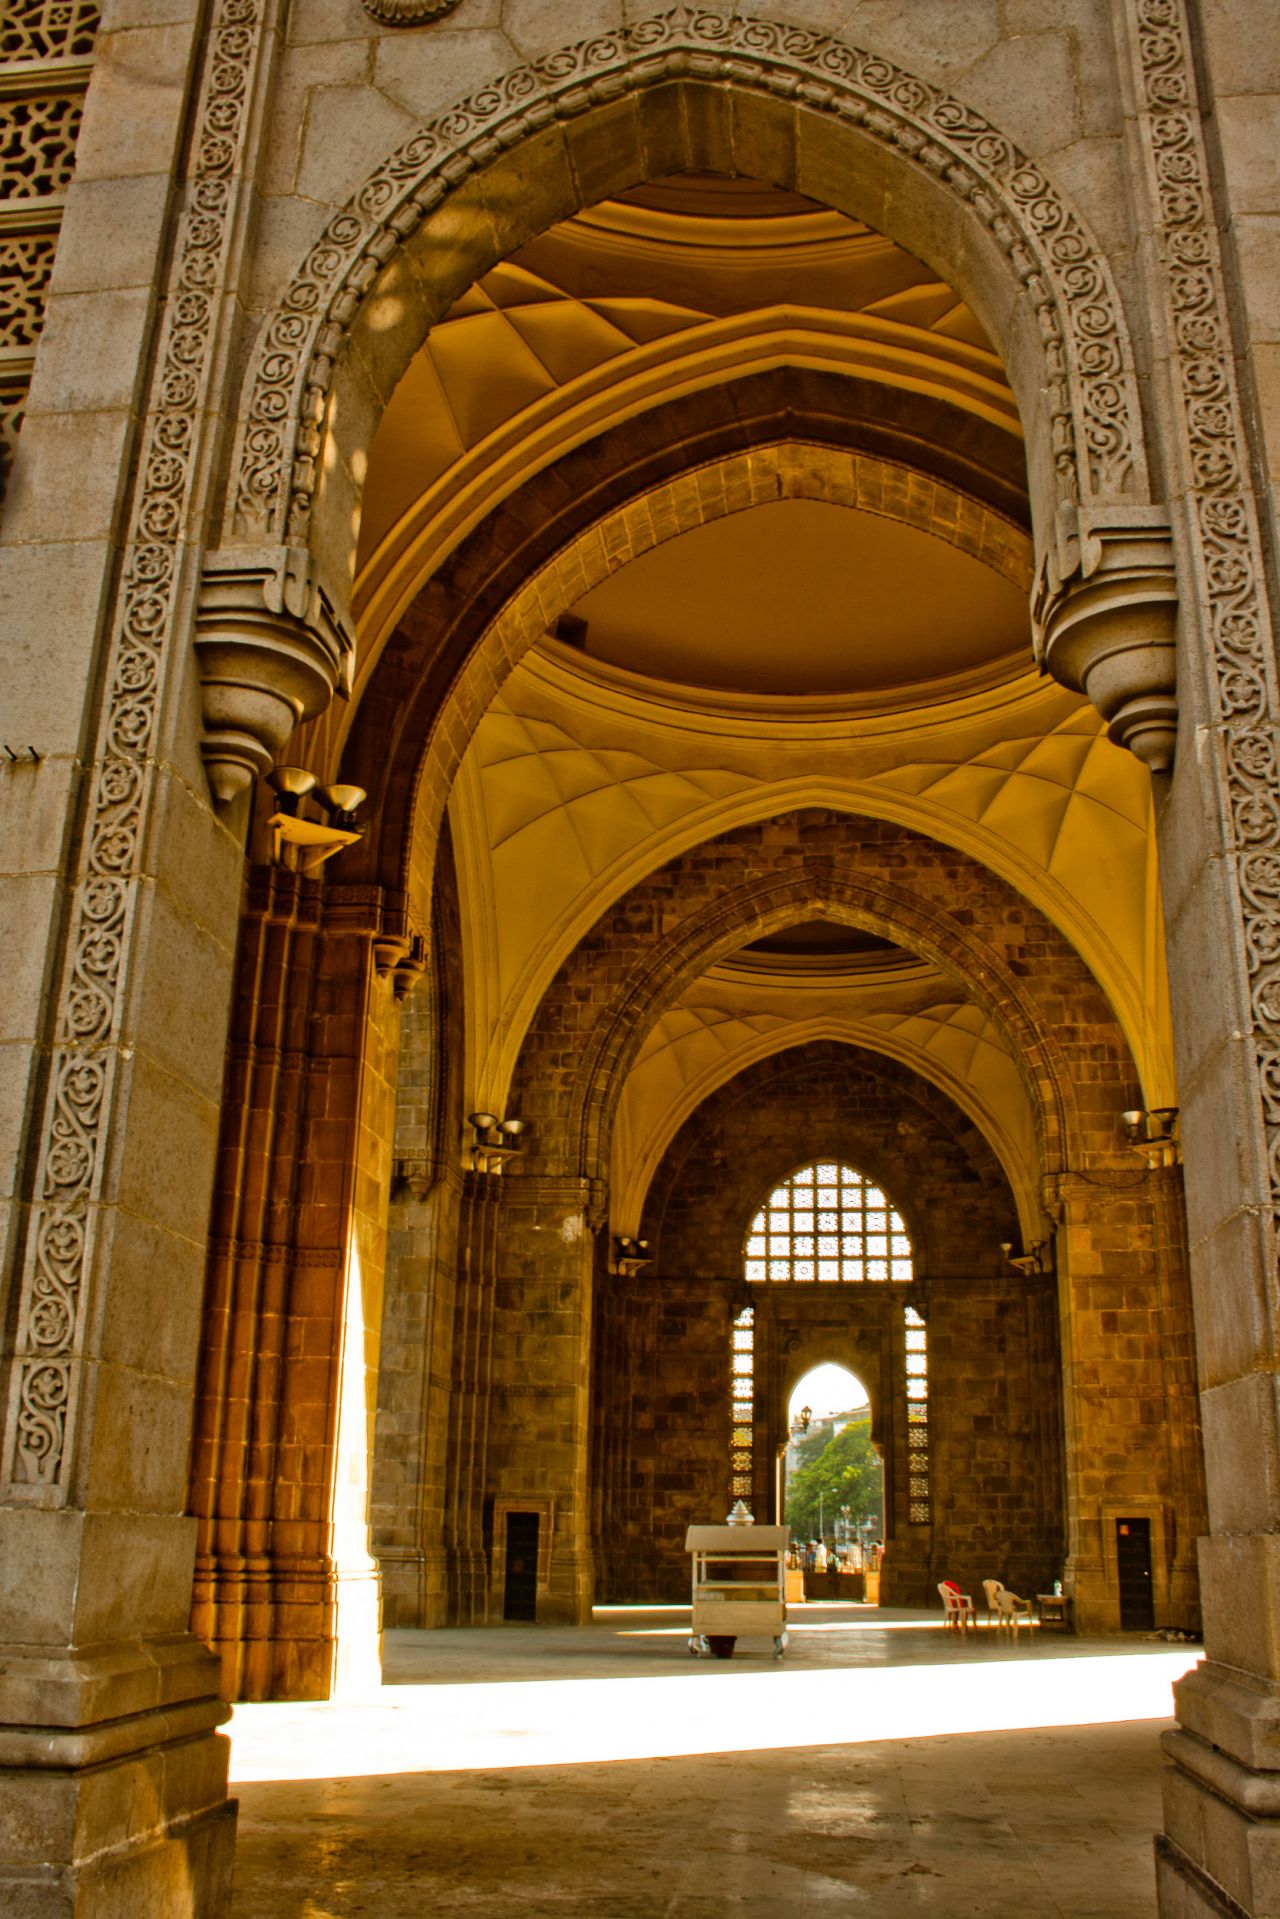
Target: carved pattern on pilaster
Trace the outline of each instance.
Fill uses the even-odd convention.
[[[1065,201],[1039,166],[978,113],[888,61],[830,35],[691,5],[682,5],[510,71],[412,135],[330,221],[265,327],[254,365],[230,494],[234,538],[302,543],[307,538],[333,372],[365,296],[394,255],[459,183],[542,127],[673,77],[728,82],[830,115],[895,152],[946,186],[986,227],[1033,306],[1043,345],[1058,497],[1071,503],[1146,499],[1145,457],[1129,343],[1109,268],[1081,216]]]
[[[1190,32],[1183,0],[1137,0],[1131,19],[1141,129],[1158,222],[1174,400],[1188,484],[1187,528],[1200,601],[1207,609],[1218,722],[1222,730],[1236,881],[1245,939],[1253,1030],[1273,1194],[1280,1194],[1280,759],[1275,720],[1280,711],[1260,533],[1250,480],[1249,453],[1234,365],[1230,321],[1200,118]]]
[[[221,0],[206,31],[207,48],[189,178],[123,560],[102,717],[70,930],[22,1281],[2,1464],[9,1497],[46,1504],[63,1503],[70,1469],[78,1367],[117,1060],[120,1015],[135,910],[141,852],[153,797],[157,717],[194,476],[205,385],[214,348],[218,294],[233,233],[234,175],[242,147],[261,22],[259,0]]]

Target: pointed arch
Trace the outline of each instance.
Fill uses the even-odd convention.
[[[935,266],[973,307],[1010,367],[1027,437],[1035,522],[1047,546],[1058,506],[1145,501],[1147,473],[1131,343],[1110,268],[1086,221],[1039,164],[982,115],[887,59],[834,34],[682,4],[510,71],[413,134],[369,176],[314,242],[265,323],[248,369],[226,498],[223,545],[307,547],[339,603],[348,597],[363,457],[375,421],[426,330],[471,281],[544,227],[658,174],[691,167],[732,170],[749,154],[766,155],[770,177],[885,231]],[[459,214],[473,215],[464,245]]]

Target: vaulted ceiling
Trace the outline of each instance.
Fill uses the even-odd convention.
[[[1174,1103],[1148,774],[1109,742],[1093,709],[1034,671],[1028,610],[1031,554],[1017,415],[998,357],[955,292],[885,237],[815,204],[753,183],[690,176],[660,183],[565,221],[483,278],[430,333],[383,418],[370,457],[356,601],[370,630],[395,620],[426,571],[526,475],[659,402],[768,368],[818,366],[850,375],[850,394],[872,382],[898,421],[892,457],[865,461],[850,488],[795,483],[821,456],[801,434],[777,456],[792,478],[776,495],[689,527],[670,526],[549,620],[545,639],[517,665],[475,731],[449,806],[462,890],[467,973],[467,1090],[475,1105],[500,1111],[522,1038],[551,977],[606,905],[677,852],[738,824],[814,804],[905,823],[982,859],[1045,911],[1090,964],[1127,1033],[1151,1105]],[[891,945],[812,927],[712,967],[661,1014],[629,1074],[617,1115],[612,1178],[615,1229],[635,1230],[649,1179],[675,1130],[710,1092],[763,1055],[813,1037],[840,1038],[893,1055],[948,1091],[984,1131],[1008,1170],[1031,1230],[1037,1184],[1035,1119],[1011,1044],[957,976]],[[1007,454],[965,465],[975,433]],[[916,431],[920,394],[943,427]]]

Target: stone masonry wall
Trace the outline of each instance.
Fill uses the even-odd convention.
[[[457,1149],[462,1115],[461,939],[456,885],[446,830],[437,871],[428,975],[405,1005],[397,1090],[394,1173],[388,1221],[388,1253],[370,1518],[372,1546],[382,1574],[383,1618],[388,1627],[443,1624],[450,1615],[445,1492],[455,1335],[454,1324],[463,1175]]]

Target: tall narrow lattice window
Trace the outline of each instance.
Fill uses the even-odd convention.
[[[911,1245],[905,1223],[880,1189],[849,1165],[826,1162],[806,1166],[773,1191],[750,1225],[745,1246],[745,1277],[750,1282],[909,1282],[913,1276]]]
[[[924,1320],[913,1307],[904,1308],[906,1362],[907,1443],[908,1447],[908,1517],[910,1523],[928,1523],[930,1516],[930,1490],[927,1332]]]
[[[731,1414],[732,1422],[730,1463],[732,1499],[751,1501],[753,1494],[754,1346],[754,1309],[747,1307],[737,1313],[733,1321],[731,1337]]]

